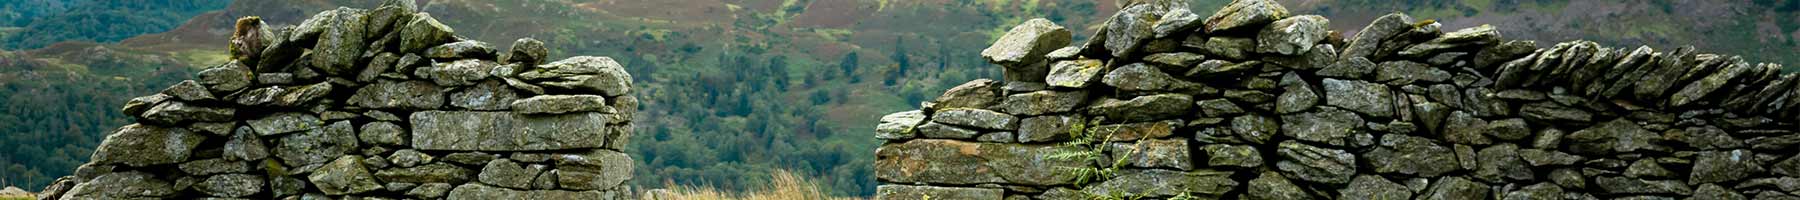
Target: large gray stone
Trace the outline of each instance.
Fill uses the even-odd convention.
[[[1735,181],[1761,174],[1767,170],[1755,160],[1755,153],[1748,150],[1733,150],[1729,151],[1706,151],[1700,152],[1692,168],[1692,172],[1688,178],[1689,184],[1719,183]]]
[[[186,101],[207,101],[215,99],[214,95],[207,88],[196,81],[192,80],[186,80],[170,86],[161,91],[160,93],[170,95],[179,100]]]
[[[1516,181],[1527,181],[1534,180],[1535,174],[1527,163],[1521,159],[1518,153],[1518,148],[1515,144],[1505,143],[1484,148],[1477,152],[1477,156],[1478,166],[1473,175],[1475,178],[1493,182]]]
[[[445,103],[446,98],[444,89],[430,82],[420,81],[392,81],[383,79],[375,84],[367,85],[360,89],[348,100],[350,104],[366,108],[377,109],[397,109],[420,110],[436,109],[442,107]]]
[[[1107,71],[1102,61],[1094,59],[1081,59],[1075,60],[1058,61],[1052,64],[1049,72],[1046,76],[1045,81],[1051,86],[1069,88],[1085,88],[1100,82]]]
[[[922,111],[914,110],[894,113],[881,117],[881,123],[877,125],[875,138],[886,140],[895,140],[910,139],[916,136],[915,128],[924,123],[927,117]]]
[[[1375,81],[1383,82],[1388,84],[1397,85],[1408,85],[1416,83],[1440,83],[1448,81],[1452,78],[1451,73],[1447,71],[1421,63],[1406,61],[1390,61],[1379,64],[1375,71]]]
[[[1087,109],[1087,114],[1102,117],[1107,121],[1130,122],[1138,122],[1153,121],[1172,118],[1191,113],[1195,104],[1192,96],[1180,94],[1161,94],[1135,97],[1129,100],[1104,99]]]
[[[329,162],[342,156],[358,150],[358,138],[354,132],[355,127],[348,121],[340,121],[319,129],[314,129],[299,133],[281,136],[273,150],[273,154],[286,164],[292,167],[304,166]]]
[[[1189,172],[1151,169],[1153,170],[1128,170],[1120,172],[1115,176],[1103,182],[1091,184],[1081,190],[1085,193],[1091,195],[1113,195],[1155,197],[1171,197],[1184,194],[1202,198],[1217,198],[1241,184],[1230,178],[1231,172],[1224,171],[1198,170]]]
[[[497,50],[490,45],[484,42],[473,40],[464,40],[435,46],[427,49],[422,53],[418,54],[426,58],[444,60],[461,59],[470,59],[493,60],[497,57]]]
[[[171,198],[178,194],[168,181],[156,178],[153,174],[135,171],[119,172],[100,175],[89,181],[78,184],[68,190],[62,199],[152,199]]]
[[[1056,113],[1064,113],[1073,111],[1084,102],[1087,100],[1088,92],[1084,91],[1064,91],[1047,90],[1018,94],[1008,95],[1000,105],[1002,111],[1012,114],[1027,116],[1033,116]]]
[[[1366,154],[1364,158],[1374,167],[1375,172],[1382,173],[1394,173],[1420,176],[1425,177],[1436,177],[1457,170],[1457,160],[1451,148],[1437,144],[1433,140],[1425,138],[1400,134],[1390,134],[1382,136],[1378,148]]]
[[[1254,179],[1249,181],[1247,186],[1248,190],[1253,192],[1248,192],[1249,199],[1264,200],[1309,200],[1314,199],[1305,190],[1291,182],[1279,172],[1271,171],[1266,171]]]
[[[265,180],[263,176],[259,175],[239,174],[223,174],[209,177],[198,183],[193,186],[195,190],[210,195],[218,197],[223,197],[238,198],[253,195],[262,191],[265,184]]]
[[[1363,125],[1365,121],[1354,113],[1346,111],[1333,109],[1307,113],[1282,115],[1281,134],[1301,140],[1339,146],[1344,146],[1354,144],[1351,137],[1361,132],[1357,128]]]
[[[518,190],[496,187],[480,184],[463,184],[449,191],[446,199],[451,200],[475,200],[498,199],[525,199],[548,200],[570,200],[593,199],[606,199],[605,194],[599,191],[576,191],[554,190]]]
[[[1112,143],[1108,149],[1111,157],[1123,159],[1131,166],[1145,168],[1169,168],[1185,170],[1190,170],[1194,168],[1193,157],[1190,156],[1190,150],[1188,141],[1183,139],[1147,139],[1141,142],[1131,143]]]
[[[220,122],[232,120],[238,110],[230,107],[217,107],[194,105],[178,101],[167,101],[150,108],[139,117],[142,122],[163,125],[180,125],[191,122]]]
[[[925,110],[945,110],[957,108],[986,109],[995,105],[1002,101],[1002,82],[986,79],[978,79],[963,83],[944,92],[944,93],[933,100],[924,104]]]
[[[586,93],[595,93],[610,97],[619,96],[630,93],[633,83],[631,75],[627,73],[622,65],[610,58],[606,57],[578,56],[538,66],[517,74],[518,78],[535,85],[543,86],[547,89],[563,90]]]
[[[1243,28],[1256,27],[1281,19],[1288,18],[1289,11],[1278,2],[1271,0],[1235,0],[1230,3],[1206,19],[1204,29],[1206,33],[1216,33],[1225,31],[1238,30]]]
[[[428,13],[416,13],[412,20],[408,22],[400,28],[401,37],[400,46],[400,53],[421,53],[429,48],[454,41],[455,37],[454,29],[439,22]]]
[[[613,113],[612,109],[606,103],[606,98],[598,95],[541,95],[513,101],[510,104],[514,112],[525,114],[558,114],[588,112]]]
[[[988,110],[959,108],[939,111],[931,117],[933,122],[951,125],[965,126],[970,127],[989,130],[1014,130],[1018,129],[1018,124],[1020,120],[1016,117],[1006,113],[999,112]]]
[[[1299,179],[1315,183],[1336,184],[1344,184],[1349,182],[1356,172],[1356,157],[1347,151],[1317,147],[1290,140],[1280,143],[1276,152],[1284,158],[1276,163],[1277,168]]]
[[[1257,144],[1267,144],[1275,136],[1284,132],[1276,119],[1256,114],[1250,114],[1235,117],[1231,119],[1230,129],[1238,138],[1250,143]]]
[[[1371,117],[1390,117],[1396,113],[1393,105],[1394,95],[1387,86],[1368,82],[1352,80],[1343,80],[1327,78],[1322,81],[1325,91],[1326,104],[1358,112]]]
[[[505,64],[520,64],[526,66],[533,66],[542,64],[549,59],[549,50],[541,41],[531,38],[520,38],[514,42],[506,53],[501,56],[500,61]]]
[[[1411,197],[1413,193],[1405,186],[1388,180],[1380,176],[1374,175],[1361,175],[1356,177],[1345,187],[1339,190],[1339,194],[1338,199],[1345,200],[1405,200]]]
[[[1276,108],[1276,112],[1282,114],[1287,114],[1300,112],[1309,110],[1318,105],[1321,98],[1312,85],[1304,80],[1297,73],[1289,73],[1280,80],[1280,85],[1283,91],[1277,96]]]
[[[358,62],[369,44],[366,40],[369,38],[366,28],[367,19],[365,10],[340,7],[336,10],[328,11],[337,13],[324,20],[325,29],[320,35],[312,50],[312,66],[329,75],[342,75],[353,76],[360,71],[362,65]]]
[[[1017,133],[1018,141],[1024,143],[1053,142],[1058,142],[1067,140],[1072,137],[1072,132],[1085,131],[1073,129],[1087,122],[1083,119],[1076,116],[1060,115],[1051,115],[1026,118],[1021,120],[1020,127]]]
[[[1218,167],[1231,167],[1254,168],[1263,165],[1264,161],[1260,151],[1254,146],[1244,145],[1220,144],[1204,145],[1200,149],[1206,153],[1207,158],[1206,162],[1207,166]]]
[[[289,87],[275,86],[253,89],[237,95],[233,101],[240,105],[248,106],[269,107],[300,107],[314,102],[330,94],[334,87],[329,83],[319,83],[309,85]]]
[[[358,194],[377,190],[383,187],[370,173],[362,164],[363,158],[359,156],[352,155],[339,157],[315,171],[307,179],[322,192],[329,195],[335,195]]]
[[[219,94],[228,94],[245,88],[249,86],[254,82],[255,74],[250,68],[236,62],[232,62],[212,68],[196,73],[196,78],[198,83],[206,86],[212,93]]]
[[[262,136],[266,136],[298,132],[317,129],[325,126],[324,122],[316,116],[311,114],[294,112],[282,112],[268,115],[261,118],[250,120],[246,122],[256,133]]]
[[[634,166],[633,160],[625,153],[609,150],[591,150],[586,153],[578,154],[563,154],[554,158],[558,167],[555,171],[557,183],[561,188],[579,190],[601,190],[610,189],[620,186],[623,182],[632,178]]]
[[[191,155],[191,151],[203,141],[206,137],[182,128],[168,128],[139,124],[132,124],[120,128],[118,131],[108,136],[94,151],[92,162],[98,164],[121,164],[133,166],[144,166],[164,164],[172,164],[186,161]]]
[[[493,61],[472,59],[464,59],[448,62],[441,62],[435,63],[428,67],[417,68],[412,73],[414,76],[424,80],[429,80],[438,85],[443,86],[467,86],[474,85],[485,79],[489,79],[491,75],[490,71],[499,66],[499,64]]]
[[[1588,155],[1607,155],[1615,153],[1619,153],[1654,150],[1665,148],[1654,144],[1662,141],[1661,137],[1645,129],[1635,122],[1625,119],[1620,119],[1595,125],[1595,126],[1575,132],[1565,136],[1569,150],[1574,153]]]
[[[1318,15],[1303,15],[1278,20],[1263,28],[1258,35],[1257,52],[1284,55],[1296,55],[1310,51],[1318,43],[1326,38],[1329,27],[1330,20]]]
[[[473,170],[442,162],[438,162],[409,168],[392,168],[380,170],[376,172],[375,177],[384,182],[430,183],[445,183],[458,184],[466,182],[475,177],[477,172]]]
[[[901,143],[886,144],[876,150],[875,173],[877,179],[888,182],[923,183],[965,185],[992,183],[1000,183],[1041,186],[1071,184],[1078,176],[1058,168],[1090,167],[1088,160],[1070,159],[1044,159],[1054,154],[1079,151],[1075,148],[1056,145],[977,143],[952,140],[926,139],[916,139]]]
[[[267,144],[255,133],[248,127],[239,127],[234,130],[234,132],[226,142],[223,148],[224,159],[238,161],[247,161],[260,160],[268,157],[270,154]]]
[[[1416,22],[1411,17],[1401,13],[1393,13],[1378,18],[1368,26],[1357,32],[1357,35],[1350,39],[1342,54],[1339,59],[1347,59],[1357,57],[1373,58],[1371,56],[1376,54],[1379,47],[1384,46],[1384,42],[1394,39],[1393,37],[1413,28]]]
[[[599,148],[604,145],[603,139],[610,133],[604,126],[608,121],[603,114],[590,112],[559,115],[526,115],[509,112],[456,111],[425,111],[413,113],[410,117],[412,125],[412,146],[422,150],[437,150],[524,151]]]
[[[1484,199],[1490,196],[1491,190],[1489,186],[1460,177],[1454,176],[1448,176],[1440,178],[1432,184],[1428,190],[1420,194],[1422,196],[1415,198],[1421,200],[1449,200],[1472,199]]]
[[[360,127],[358,137],[362,143],[373,145],[401,146],[407,144],[406,138],[407,133],[401,126],[391,122],[370,122]]]
[[[1042,64],[1045,54],[1069,45],[1072,40],[1072,33],[1065,28],[1043,18],[1035,18],[1027,21],[1013,28],[990,46],[981,52],[982,57],[988,61],[1005,67],[1006,76],[1009,81],[1036,82],[1041,82],[1047,70]]]
[[[1119,90],[1127,92],[1167,92],[1197,90],[1206,87],[1204,85],[1180,79],[1166,73],[1152,66],[1142,63],[1133,63],[1108,72],[1101,81],[1107,85],[1112,86]]]
[[[510,160],[504,159],[495,159],[485,165],[478,176],[477,180],[483,183],[495,186],[517,189],[529,189],[529,185],[533,180],[544,169],[538,168],[528,168]]]
[[[903,200],[930,199],[957,199],[980,200],[999,200],[1003,198],[1004,191],[1000,189],[982,188],[969,188],[926,186],[902,185],[882,185],[877,187],[874,200]]]

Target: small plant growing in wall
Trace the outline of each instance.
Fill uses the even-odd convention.
[[[1050,159],[1068,161],[1078,161],[1084,163],[1092,163],[1085,167],[1058,167],[1062,172],[1071,174],[1076,177],[1073,183],[1077,187],[1087,186],[1092,181],[1109,179],[1116,175],[1129,161],[1129,155],[1137,154],[1141,150],[1132,147],[1132,151],[1107,161],[1105,154],[1110,142],[1116,135],[1120,127],[1112,127],[1090,131],[1087,127],[1093,125],[1088,123],[1076,123],[1071,125],[1068,131],[1071,140],[1060,145],[1067,147],[1063,152],[1058,152],[1049,156]],[[1123,194],[1115,191],[1111,194],[1089,194],[1089,199],[1102,200],[1131,200],[1144,198],[1143,196]],[[1146,140],[1138,140],[1134,146],[1141,146]]]

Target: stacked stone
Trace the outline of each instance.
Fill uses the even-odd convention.
[[[1092,199],[1096,197],[1174,199],[1800,199],[1800,144],[1797,81],[1794,74],[1781,74],[1779,65],[1746,63],[1740,57],[1695,53],[1690,46],[1663,53],[1646,47],[1613,49],[1582,40],[1540,49],[1534,41],[1507,41],[1491,25],[1443,32],[1439,24],[1396,13],[1380,17],[1353,37],[1337,37],[1323,16],[1293,16],[1272,0],[1236,0],[1204,20],[1179,1],[1153,0],[1127,5],[1086,43],[1071,46],[1067,29],[1041,19],[1028,21],[1003,36],[982,55],[1006,70],[1007,82],[977,80],[951,89],[917,110],[883,116],[875,137],[886,141],[876,152],[877,199]],[[1097,151],[1100,160],[1067,159],[1069,154]],[[1112,170],[1091,178],[1083,170]]]
[[[638,105],[630,90],[632,79],[617,62],[605,57],[576,57],[545,64],[548,51],[540,41],[521,38],[503,53],[483,42],[456,38],[453,30],[424,13],[418,13],[409,0],[390,1],[373,10],[342,8],[322,12],[294,27],[269,28],[256,18],[241,19],[231,45],[233,61],[198,73],[197,80],[184,81],[154,95],[134,98],[122,110],[136,121],[105,138],[89,162],[47,188],[41,199],[626,199],[629,191],[622,183],[631,178],[633,161],[621,151],[632,130],[631,119]]]

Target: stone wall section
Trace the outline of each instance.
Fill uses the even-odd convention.
[[[581,56],[550,62],[545,44],[533,39],[520,39],[503,52],[486,43],[458,38],[451,29],[405,0],[389,1],[374,9],[341,8],[322,12],[296,26],[270,27],[254,16],[240,20],[230,46],[231,62],[199,72],[194,80],[184,81],[156,94],[133,99],[121,110],[136,121],[109,135],[73,176],[61,178],[45,190],[42,199],[627,199],[631,191],[622,183],[632,178],[633,160],[621,151],[631,133],[638,100],[631,95],[632,78],[611,58]]]
[[[1795,133],[1800,117],[1800,81],[1776,64],[1754,64],[1736,56],[1698,53],[1691,47],[1660,51],[1648,47],[1616,48],[1585,41],[1550,44],[1505,39],[1490,25],[1445,32],[1438,23],[1397,13],[1383,16],[1351,36],[1327,29],[1330,20],[1316,15],[1295,16],[1272,0],[1236,0],[1210,16],[1199,16],[1179,1],[1151,0],[1126,6],[1085,43],[1073,44],[1069,29],[1042,19],[1026,21],[997,40],[981,56],[1005,69],[1005,81],[975,80],[949,90],[916,110],[882,116],[874,137],[886,141],[876,152],[877,199],[1253,199],[1800,199],[1800,134]]]

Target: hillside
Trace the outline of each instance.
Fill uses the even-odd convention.
[[[481,41],[508,41],[529,36],[552,44],[551,58],[579,55],[614,55],[636,79],[643,102],[633,146],[626,148],[640,164],[634,184],[659,186],[669,183],[741,189],[766,180],[771,169],[789,169],[804,176],[816,177],[834,193],[865,195],[874,193],[872,149],[881,142],[866,138],[875,122],[866,117],[905,110],[955,85],[982,77],[998,77],[1000,71],[980,59],[979,52],[1012,25],[1041,16],[1071,28],[1077,41],[1084,41],[1123,1],[1047,0],[1019,1],[981,0],[669,0],[655,1],[609,0],[579,1],[567,0],[429,0],[418,4],[461,34]],[[9,135],[2,140],[10,153],[0,160],[5,180],[35,188],[75,167],[108,129],[129,123],[127,118],[112,113],[128,97],[155,92],[199,69],[223,63],[223,42],[232,19],[255,14],[276,25],[291,25],[313,13],[340,6],[371,7],[375,1],[329,0],[274,1],[238,0],[220,10],[199,14],[168,32],[138,36],[115,43],[72,42],[0,54],[0,126]],[[1677,44],[1694,44],[1702,51],[1744,55],[1749,59],[1800,64],[1793,54],[1800,51],[1800,27],[1792,8],[1799,0],[1724,1],[1651,1],[1641,4],[1554,0],[1383,1],[1363,0],[1298,0],[1280,2],[1298,13],[1317,13],[1333,19],[1332,29],[1351,34],[1379,15],[1402,10],[1424,19],[1439,19],[1448,31],[1483,24],[1496,24],[1507,38],[1553,41],[1587,39],[1611,46],[1649,45],[1668,50]],[[1216,10],[1224,1],[1194,1],[1192,10]]]

